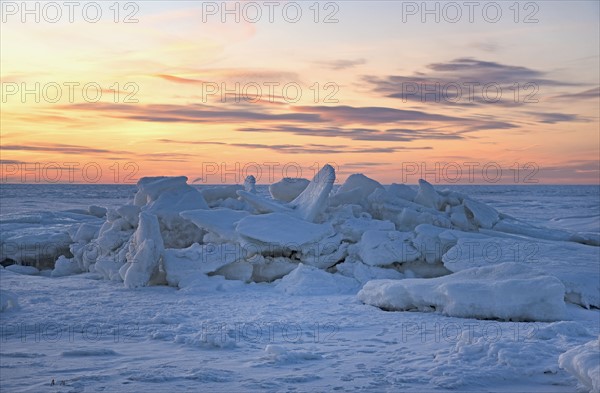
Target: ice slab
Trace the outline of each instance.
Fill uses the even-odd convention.
[[[32,266],[21,265],[13,264],[15,265],[10,265],[6,267],[6,270],[14,273],[26,275],[37,275],[41,272],[38,269]]]
[[[352,293],[358,289],[359,283],[355,279],[337,274],[332,274],[320,269],[302,264],[299,264],[297,268],[283,278],[277,283],[276,288],[285,293],[291,295],[324,295]]]
[[[270,213],[262,215],[252,215],[245,217],[238,222],[236,229],[238,234],[252,241],[256,241],[263,244],[286,248],[294,250],[299,250],[305,245],[316,242],[326,237],[331,236],[334,232],[333,227],[329,224],[316,224],[282,213]]]
[[[336,194],[332,196],[330,202],[332,205],[349,204],[362,204],[367,202],[367,197],[377,189],[384,189],[384,187],[378,182],[362,174],[354,174],[349,176],[342,186],[338,190]]]
[[[286,205],[280,203],[276,201],[270,200],[256,194],[241,190],[237,191],[237,195],[244,200],[254,208],[259,213],[284,212],[292,213],[292,209]]]
[[[327,200],[332,189],[336,177],[334,169],[331,165],[325,165],[314,177],[305,190],[295,199],[288,205],[294,209],[301,218],[308,221],[314,221],[319,214],[324,210],[327,205]]]
[[[262,213],[275,212],[284,212],[299,217],[304,220],[311,221],[315,221],[316,217],[327,207],[327,201],[335,180],[335,172],[332,166],[326,164],[315,176],[303,192],[292,201],[284,205],[261,197],[246,191],[238,191],[237,194],[260,212]]]
[[[409,201],[413,201],[417,194],[417,191],[406,185],[402,184],[392,183],[388,188],[388,192],[393,196]]]
[[[192,279],[198,278],[197,276],[215,272],[222,267],[232,263],[243,258],[240,248],[235,245],[230,243],[216,244],[206,244],[200,245],[196,243],[189,247],[184,249],[166,249],[164,253],[163,265],[166,275],[166,279],[169,285],[183,287],[185,283]]]
[[[448,250],[442,258],[445,267],[451,271],[457,272],[475,267],[490,266],[508,262],[517,263],[536,268],[561,280],[566,289],[567,301],[587,307],[600,307],[600,248],[571,242],[552,242],[533,238],[503,237],[484,237],[474,238],[470,236],[458,239],[456,245]]]
[[[279,181],[270,185],[269,187],[269,191],[273,199],[285,202],[290,202],[300,195],[306,188],[310,182],[308,179],[300,178],[292,178],[286,177]]]
[[[139,287],[148,285],[152,278],[158,274],[159,270],[159,264],[162,258],[164,251],[163,241],[158,220],[156,216],[146,212],[141,212],[139,219],[139,225],[134,235],[127,259],[127,263],[121,268],[120,273],[126,287],[131,288]]]
[[[564,317],[565,310],[564,295],[565,289],[563,284],[556,278],[520,264],[505,263],[497,266],[474,268],[446,276],[429,279],[375,280],[368,282],[358,294],[358,298],[363,302],[383,309],[400,311],[409,310],[431,311],[435,310],[449,316],[468,318],[509,320],[516,321],[550,321],[559,320]]]
[[[419,179],[419,189],[414,199],[414,202],[433,209],[440,210],[442,206],[443,200],[432,185],[428,182],[422,179]]]
[[[573,375],[588,389],[590,393],[600,393],[600,337],[599,337],[587,343],[576,347],[560,355],[559,360],[560,367],[566,370]]]
[[[221,186],[218,186],[203,188],[200,192],[207,202],[207,203],[212,204],[220,200],[231,198],[237,198],[237,191],[244,190],[244,187],[237,185],[225,185]],[[246,190],[250,192],[252,190]]]
[[[180,213],[180,216],[191,221],[197,226],[202,229],[216,233],[223,240],[235,241],[237,238],[236,225],[240,220],[249,215],[249,212],[222,208],[216,208],[218,209],[184,211]]]
[[[468,215],[472,215],[474,223],[479,227],[487,229],[491,229],[499,220],[499,215],[497,211],[491,207],[487,205],[477,201],[466,198],[463,203]]]
[[[251,193],[256,193],[256,178],[252,175],[248,175],[250,176],[247,176],[244,182],[244,190]]]
[[[378,230],[369,230],[363,233],[361,240],[357,244],[350,247],[350,252],[356,254],[362,262],[370,266],[386,266],[395,263],[411,262],[417,260],[421,255],[416,248],[414,248],[410,241],[412,234],[411,232],[390,231]]]
[[[270,282],[283,277],[298,267],[298,261],[292,261],[291,259],[284,257],[268,257],[260,259],[260,263],[256,263],[256,260],[262,258],[254,258],[253,265],[252,282]]]

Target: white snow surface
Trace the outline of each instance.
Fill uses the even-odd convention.
[[[570,305],[565,316],[569,321],[553,322],[508,322],[447,317],[438,313],[388,312],[357,302],[353,293],[341,294],[343,285],[334,275],[317,269],[309,269],[299,276],[322,276],[313,279],[290,278],[287,293],[280,282],[255,284],[226,280],[218,276],[198,278],[181,289],[165,286],[142,287],[131,291],[116,281],[100,280],[92,273],[56,278],[19,275],[0,268],[0,301],[4,307],[7,290],[12,299],[18,299],[18,308],[8,308],[0,312],[3,339],[0,351],[2,389],[10,392],[69,391],[151,392],[178,391],[260,392],[265,391],[401,391],[572,392],[577,391],[578,380],[558,365],[560,354],[598,337],[600,312]],[[313,286],[315,279],[335,286]],[[326,294],[310,293],[311,286],[316,290]],[[53,378],[58,386],[49,386]]]

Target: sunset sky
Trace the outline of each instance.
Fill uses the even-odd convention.
[[[260,184],[275,181],[285,175],[311,177],[318,166],[332,162],[341,182],[351,173],[361,172],[384,183],[415,183],[421,175],[433,183],[485,183],[492,180],[512,184],[535,180],[544,183],[599,183],[600,128],[599,1],[500,2],[501,17],[483,0],[469,18],[469,9],[460,1],[454,10],[438,2],[439,20],[420,9],[422,3],[382,1],[276,2],[269,22],[269,7],[263,2],[228,2],[229,10],[239,6],[239,23],[233,14],[222,14],[223,2],[169,1],[100,2],[101,19],[94,24],[84,18],[82,5],[74,10],[72,24],[61,1],[62,18],[51,24],[56,10],[39,3],[39,24],[33,15],[22,15],[21,2],[2,2],[1,35],[1,165],[3,182],[70,181],[109,183],[131,182],[148,175],[185,175],[199,183],[242,183],[244,174],[256,174]],[[231,92],[221,99],[223,87]],[[23,87],[35,93],[22,94]],[[88,9],[88,20],[96,11]]]

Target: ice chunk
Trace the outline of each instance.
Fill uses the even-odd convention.
[[[600,393],[600,337],[599,337],[583,345],[578,346],[560,355],[559,360],[560,367],[566,370],[573,375],[592,393]]]
[[[218,275],[224,276],[227,280],[236,280],[248,282],[251,280],[253,273],[253,265],[245,260],[239,260],[235,262],[227,265],[226,265],[214,272]]]
[[[326,207],[328,198],[335,180],[335,172],[332,166],[326,164],[315,176],[303,192],[299,196],[289,203],[284,205],[266,199],[245,191],[238,191],[237,194],[262,213],[275,212],[285,212],[299,217],[308,221],[314,221],[317,217]]]
[[[433,309],[449,316],[485,319],[496,319],[519,321],[550,321],[559,320],[564,317],[565,310],[564,295],[565,287],[557,278],[519,264],[506,263],[495,266],[470,269],[443,277],[428,279],[376,280],[368,282],[357,295],[362,302],[388,310],[410,310],[414,309],[425,311]]]
[[[354,293],[358,288],[359,284],[355,279],[336,274],[327,273],[323,270],[310,266],[299,264],[297,268],[280,280],[276,285],[277,289],[290,295],[325,295]]]
[[[99,224],[86,223],[82,223],[79,227],[76,232],[72,237],[73,242],[88,242],[97,236],[100,228]]]
[[[280,213],[271,213],[262,215],[251,215],[244,218],[239,221],[236,228],[238,234],[250,240],[265,244],[298,251],[306,244],[317,242],[326,237],[333,235],[334,231],[331,224],[316,224],[302,220],[286,214]]]
[[[318,241],[306,244],[302,246],[300,251],[296,256],[299,260],[305,264],[317,267],[322,269],[326,269],[333,266],[338,262],[344,259],[347,255],[348,243],[342,242],[342,237],[339,233],[332,236],[326,237]]]
[[[235,244],[228,243],[220,244],[206,244],[200,245],[196,243],[189,247],[184,249],[166,249],[164,253],[163,265],[166,275],[166,279],[169,285],[174,286],[179,286],[182,281],[188,280],[199,274],[205,274],[214,272],[224,266],[232,263],[243,258],[243,254],[241,248]]]
[[[55,263],[55,266],[51,273],[51,276],[56,277],[66,276],[81,273],[82,271],[80,267],[77,262],[72,258],[67,258],[63,256],[60,256]]]
[[[298,266],[298,261],[295,262],[288,258],[282,257],[266,258],[262,258],[262,263],[254,263],[253,268],[252,281],[257,282],[270,282],[284,276],[293,270]]]
[[[186,184],[180,187],[166,190],[155,200],[142,209],[162,217],[168,214],[177,214],[182,211],[186,210],[201,209],[207,209],[208,205],[200,192],[196,189]]]
[[[551,242],[532,238],[502,237],[491,237],[479,235],[479,237],[469,236],[459,238],[455,246],[449,249],[442,258],[445,267],[451,271],[456,272],[475,267],[488,266],[508,262],[518,263],[542,269],[546,273],[556,277],[561,280],[565,287],[568,301],[587,307],[591,306],[600,307],[600,248],[571,242]]]
[[[133,205],[123,205],[116,210],[116,212],[134,228],[137,227],[139,220],[139,214],[141,210],[139,206]]]
[[[180,216],[191,221],[200,228],[215,233],[222,239],[228,241],[235,241],[237,238],[237,234],[235,230],[236,225],[240,220],[249,215],[249,213],[245,211],[241,211],[223,208],[216,208],[218,209],[184,211],[180,213]]]
[[[361,238],[364,232],[368,230],[376,230],[387,231],[394,230],[395,228],[394,224],[389,221],[370,219],[364,217],[360,218],[352,218],[344,220],[338,227],[338,232],[342,234],[342,239],[357,243]]]
[[[464,200],[464,206],[467,212],[467,216],[472,215],[474,223],[479,227],[487,229],[491,229],[499,220],[499,215],[497,211],[491,207],[482,203],[481,203],[468,198]]]
[[[6,238],[0,239],[0,262],[8,259],[22,265],[34,266],[41,269],[54,267],[54,261],[61,255],[68,255],[69,251],[69,246],[72,242],[71,236],[65,231],[61,231],[56,228],[51,228],[47,229],[42,228],[33,232],[24,231],[24,234],[19,234]]]
[[[432,185],[423,179],[419,179],[419,189],[413,201],[424,206],[438,210],[441,210],[443,202],[443,200]]]
[[[371,193],[377,189],[384,189],[384,187],[378,182],[362,174],[354,174],[349,176],[342,186],[340,187],[335,195],[331,197],[330,203],[335,206],[342,204],[362,204],[367,202],[367,198]]]
[[[314,177],[305,190],[295,199],[289,204],[297,213],[302,219],[309,221],[314,221],[319,214],[325,209],[329,195],[332,189],[335,178],[335,169],[330,165],[325,165]]]
[[[207,202],[209,204],[213,205],[217,201],[226,199],[231,198],[237,198],[237,191],[245,189],[243,186],[237,185],[224,185],[222,186],[208,187],[201,190],[200,192]]]
[[[175,188],[186,185],[187,183],[187,177],[183,176],[172,177],[164,176],[158,176],[154,177],[143,177],[137,182],[138,190],[133,200],[141,199],[145,199],[143,204],[147,204],[151,201],[156,200],[161,193],[168,189]],[[137,195],[142,195],[147,198],[141,198]]]
[[[159,265],[164,253],[164,246],[157,217],[147,212],[141,212],[139,218],[139,225],[133,237],[126,264],[122,267],[120,273],[126,287],[133,288],[147,285],[159,272]]]
[[[276,201],[270,200],[255,194],[242,190],[236,192],[236,193],[259,213],[284,212],[293,213],[292,209],[288,206],[280,203]]]
[[[501,232],[526,236],[540,239],[560,241],[572,241],[585,243],[584,239],[578,237],[577,234],[563,230],[537,227],[527,223],[511,218],[503,218],[494,226],[493,230]]]
[[[423,211],[424,212],[407,207],[402,209],[400,215],[396,218],[395,222],[399,230],[411,230],[422,224],[430,224],[438,227],[449,228],[451,227],[451,221],[446,217],[436,212]]]
[[[248,175],[250,176],[247,176],[244,182],[244,190],[248,192],[256,194],[256,180],[254,176],[252,175]]]
[[[460,206],[455,206],[451,208],[450,215],[450,220],[453,225],[461,230],[470,231],[476,230],[477,228],[469,219],[467,216],[467,213],[463,205],[458,205]]]
[[[290,202],[300,195],[306,188],[310,182],[309,180],[302,178],[292,178],[286,177],[278,182],[274,183],[269,186],[269,191],[273,199],[285,202]]]
[[[329,198],[329,206],[336,206],[347,205],[352,204],[361,205],[367,202],[369,202],[363,198],[363,193],[360,188],[356,188],[349,191],[338,193]]]
[[[400,279],[405,278],[405,275],[396,270],[391,268],[385,268],[374,266],[365,265],[365,264],[359,261],[348,258],[343,263],[336,265],[336,271],[343,275],[354,278],[359,281],[363,285],[370,280],[379,279]]]
[[[113,256],[101,256],[96,259],[94,264],[90,266],[90,271],[92,271],[101,274],[104,279],[115,281],[122,281],[120,270],[126,262],[125,258],[120,258]]]
[[[107,213],[107,209],[106,208],[93,205],[90,205],[88,209],[89,214],[95,216],[99,218],[101,218],[105,217]]]
[[[364,199],[365,198],[372,193],[375,189],[379,188],[383,189],[383,186],[378,182],[362,174],[353,174],[348,177],[344,183],[339,189],[337,193],[343,193],[358,188],[360,189]]]
[[[161,176],[157,177],[143,177],[137,182],[138,190],[134,198],[134,204],[141,207],[157,199],[160,194],[167,189],[180,187],[186,185],[187,178],[183,176],[175,177],[170,177]]]
[[[365,264],[372,266],[385,266],[398,262],[398,263],[414,261],[420,257],[420,253],[414,248],[410,242],[412,233],[408,232],[373,230],[368,230],[363,234],[359,243],[350,247],[351,252],[356,253]]]
[[[393,183],[388,187],[388,191],[390,195],[407,200],[408,201],[413,201],[417,194],[417,191],[406,185],[402,184]]]
[[[140,206],[139,203],[145,199],[146,205],[141,206],[141,210],[156,215],[158,219],[165,246],[169,248],[183,248],[201,240],[203,233],[195,226],[178,215],[182,211],[208,208],[206,201],[198,189],[188,185],[186,177],[144,177],[138,183],[138,190],[133,204]]]
[[[434,264],[442,261],[443,256],[451,247],[455,245],[459,238],[483,238],[484,236],[477,234],[472,234],[450,230],[427,224],[420,224],[415,229],[416,235],[412,242],[414,246],[423,257],[424,260],[428,263]]]
[[[26,275],[36,275],[40,273],[40,271],[36,268],[32,266],[30,266],[14,264],[15,265],[10,265],[6,267],[6,270],[11,271],[11,272]]]

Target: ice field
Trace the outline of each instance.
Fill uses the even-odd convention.
[[[337,183],[334,168],[326,166],[312,179],[285,179],[270,186],[257,184],[249,177],[243,185],[194,186],[183,177],[144,178],[136,185],[3,185],[0,224],[3,267],[0,271],[1,325],[0,373],[3,391],[158,391],[349,391],[598,392],[600,388],[600,189],[596,186],[434,186],[422,180],[418,185],[383,185],[361,174]]]

